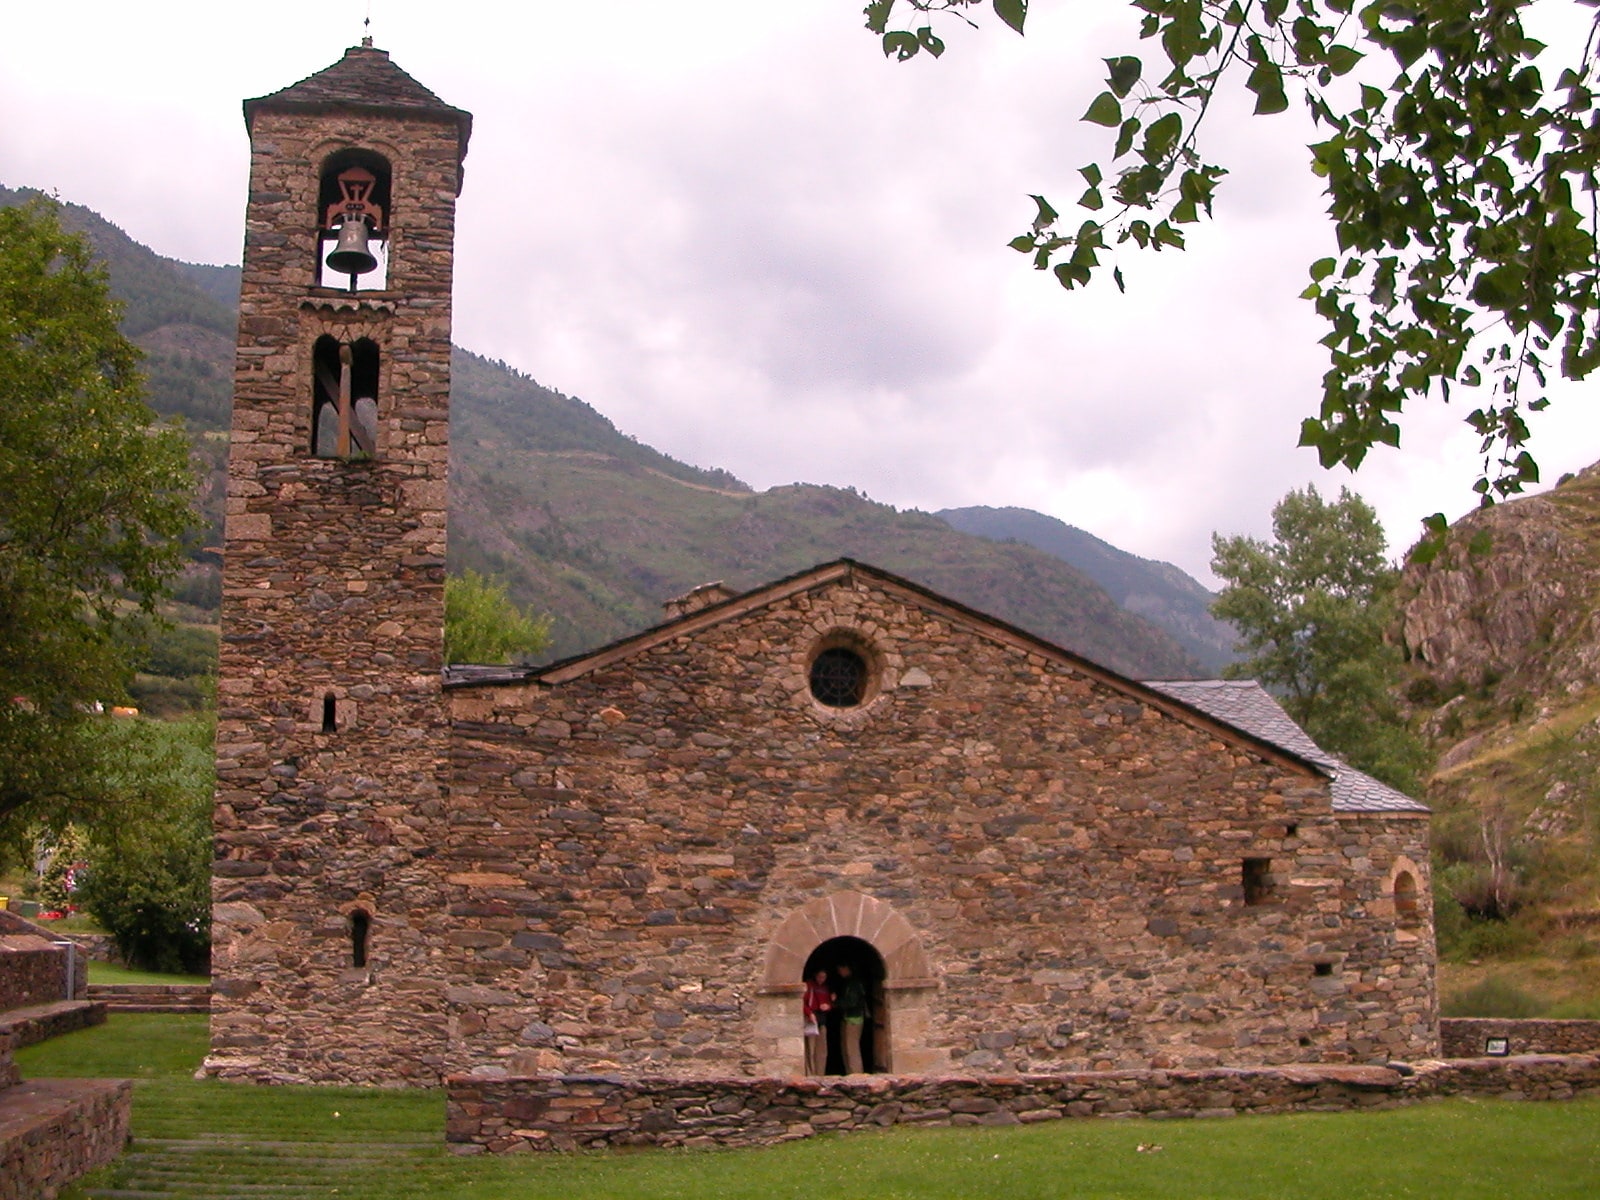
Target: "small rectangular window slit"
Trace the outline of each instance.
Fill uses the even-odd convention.
[[[1272,861],[1268,858],[1244,858],[1241,865],[1241,884],[1244,903],[1248,906],[1260,905],[1269,899],[1272,891],[1270,870]]]
[[[1332,975],[1333,971],[1333,962],[1319,961],[1314,964],[1314,975],[1321,977],[1327,977]]]
[[[326,733],[337,733],[337,698],[331,693],[324,696],[322,704],[322,713],[321,732]]]

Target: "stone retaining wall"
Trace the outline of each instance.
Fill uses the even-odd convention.
[[[16,1048],[32,1045],[66,1033],[104,1023],[107,1017],[106,1004],[84,1000],[63,1001],[13,1010],[0,1014],[0,1031],[14,1035]]]
[[[585,1075],[487,1078],[458,1076],[448,1080],[447,1138],[461,1153],[575,1149],[630,1145],[734,1146],[776,1143],[836,1131],[896,1125],[1014,1125],[1076,1117],[1201,1117],[1391,1106],[1440,1095],[1469,1094],[1532,1099],[1559,1099],[1600,1092],[1600,1058],[1590,1055],[1455,1060],[1402,1068],[1310,1065],[1275,1068],[1093,1072],[1053,1075],[924,1078],[876,1076],[845,1080],[723,1078],[703,1079]]]
[[[1562,1020],[1463,1018],[1449,1018],[1440,1021],[1442,1050],[1445,1057],[1462,1058],[1485,1054],[1487,1040],[1493,1038],[1506,1038],[1510,1054],[1582,1054],[1600,1052],[1600,1020]]]
[[[68,995],[68,954],[44,938],[33,934],[0,934],[0,1012],[27,1006],[43,1004],[66,999]]]
[[[48,1079],[22,1083],[0,1092],[0,1200],[39,1200],[56,1195],[60,1188],[91,1169],[114,1159],[128,1141],[132,1090],[130,1081]]]

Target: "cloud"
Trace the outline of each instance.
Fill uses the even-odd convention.
[[[375,38],[415,77],[477,118],[459,215],[455,338],[592,404],[626,431],[690,462],[725,467],[760,487],[803,479],[852,486],[899,506],[1023,505],[1049,512],[1128,549],[1205,575],[1211,531],[1266,533],[1271,505],[1291,486],[1352,484],[1377,504],[1398,550],[1425,513],[1467,508],[1475,447],[1448,409],[1407,414],[1404,453],[1377,453],[1357,477],[1323,474],[1293,442],[1320,395],[1321,329],[1298,293],[1330,237],[1304,145],[1315,133],[1298,114],[1253,119],[1243,103],[1220,103],[1207,118],[1206,145],[1229,166],[1215,221],[1191,227],[1188,252],[1121,257],[1129,294],[1104,284],[1068,294],[1003,245],[1033,217],[1029,192],[1046,191],[1071,221],[1080,165],[1106,150],[1098,132],[1076,120],[1100,86],[1101,57],[1136,44],[1136,14],[1124,3],[1039,7],[1024,40],[994,26],[975,34],[952,27],[944,59],[886,63],[852,7],[615,0],[603,6],[544,2],[448,16],[431,2],[388,0],[375,8]],[[36,7],[9,14],[0,76],[0,130],[0,181],[46,187],[93,206],[166,255],[236,262],[248,161],[239,100],[278,89],[326,65],[359,36],[365,5],[354,0],[245,6],[91,1],[75,10],[73,69],[61,69],[56,14]],[[1552,477],[1600,455],[1574,388],[1545,418],[1541,452]]]

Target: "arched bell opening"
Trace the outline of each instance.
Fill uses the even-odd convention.
[[[392,172],[389,163],[381,154],[358,148],[349,148],[330,155],[324,162],[319,183],[317,219],[318,229],[317,285],[351,292],[387,289]]]
[[[855,936],[838,936],[822,942],[808,955],[802,975],[803,981],[814,981],[821,972],[835,999],[823,1021],[818,1021],[826,1039],[825,1075],[849,1074],[848,1045],[853,1037],[859,1046],[862,1072],[881,1073],[891,1070],[891,1041],[889,1031],[889,1011],[884,986],[888,975],[884,959],[870,943]],[[861,1017],[859,1024],[852,1024],[846,996],[855,989]]]
[[[381,356],[376,342],[365,337],[346,345],[328,334],[319,337],[313,347],[312,452],[316,457],[350,459],[371,458],[377,454],[378,394]]]

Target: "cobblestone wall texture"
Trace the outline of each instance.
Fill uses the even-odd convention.
[[[840,932],[875,942],[886,963],[887,1068],[893,1072],[1071,1070],[1414,1058],[1438,1053],[1430,914],[1397,921],[1389,880],[1404,862],[1427,897],[1425,820],[1331,811],[1327,779],[1157,695],[857,567],[744,604],[714,608],[622,650],[551,671],[527,685],[452,689],[451,821],[445,846],[453,1032],[469,1060],[518,1072],[614,1069],[777,1075],[800,1070],[799,985],[806,954]],[[805,667],[818,647],[845,639],[874,664],[873,698],[857,709],[827,709],[810,698]],[[1270,859],[1269,894],[1249,905],[1240,882],[1245,857]]]
[[[1600,1052],[1600,1020],[1491,1019],[1485,1018],[1445,1018],[1440,1023],[1442,1053],[1449,1058],[1467,1058],[1484,1054],[1487,1040],[1493,1038],[1506,1038],[1510,1054],[1579,1054]]]
[[[1107,1072],[1049,1076],[920,1078],[858,1077],[849,1080],[629,1078],[594,1076],[489,1079],[454,1077],[448,1081],[447,1138],[459,1152],[561,1150],[626,1146],[746,1146],[802,1139],[821,1133],[898,1125],[1018,1125],[1070,1118],[1131,1116],[1181,1118],[1390,1107],[1444,1094],[1546,1100],[1600,1094],[1600,1060],[1593,1056],[1531,1057],[1430,1063],[1408,1073],[1377,1066],[1297,1066],[1277,1068]]]
[[[451,930],[430,856],[443,837],[444,803],[440,776],[447,738],[440,686],[445,549],[453,222],[459,176],[457,124],[447,116],[340,111],[322,104],[302,111],[258,108],[254,121],[230,456],[218,708],[212,1073],[257,1078],[435,1083],[444,1068],[444,981],[437,949]],[[350,146],[375,151],[393,168],[387,290],[352,294],[315,286],[319,178],[328,155]],[[311,457],[312,346],[324,333],[344,342],[367,336],[380,345],[377,451],[368,461]],[[358,909],[369,915],[372,939],[383,944],[382,973],[355,964],[350,915]],[[324,731],[327,699],[333,702],[333,729]]]

